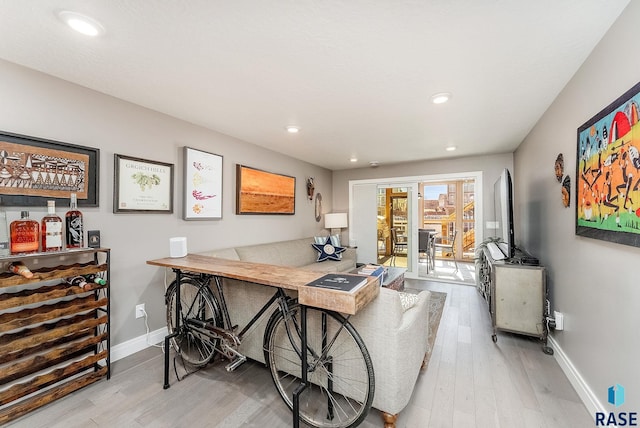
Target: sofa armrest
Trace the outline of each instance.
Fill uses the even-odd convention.
[[[409,403],[428,345],[428,328],[430,292],[426,291],[419,293],[417,302],[410,308],[403,312],[398,293],[393,290],[382,288],[379,297],[350,320],[362,337],[373,360],[376,383],[373,407],[391,414],[398,414]]]

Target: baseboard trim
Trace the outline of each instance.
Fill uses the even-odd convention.
[[[556,360],[581,399],[583,403],[594,418],[597,412],[606,412],[605,408],[584,379],[569,358],[560,345],[556,342],[552,336],[548,336],[549,345],[554,349],[554,356]]]
[[[113,362],[126,357],[163,341],[168,332],[166,326],[146,334],[142,335],[119,344],[112,346],[110,354],[111,358],[111,362]]]

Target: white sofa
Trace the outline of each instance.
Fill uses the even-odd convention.
[[[381,411],[386,427],[394,427],[397,415],[409,402],[427,350],[429,291],[424,291],[409,300],[406,295],[390,289],[382,288],[378,297],[349,320],[363,339],[372,359],[375,377],[375,387],[373,407]],[[313,237],[296,240],[209,251],[199,254],[228,259],[290,266],[322,271],[347,271],[355,268],[355,251],[349,248],[341,261],[316,262],[317,253],[312,247]],[[243,327],[274,293],[270,287],[226,279],[222,283],[233,323]],[[265,316],[244,339],[239,350],[248,357],[264,363],[262,344],[264,330],[268,316]]]

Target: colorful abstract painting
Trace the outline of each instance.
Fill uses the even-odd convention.
[[[579,128],[577,133],[576,194],[576,234],[633,246],[640,246],[640,131],[639,125],[640,95],[640,82]]]

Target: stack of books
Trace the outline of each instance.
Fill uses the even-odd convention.
[[[358,273],[365,275],[378,277],[380,285],[382,285],[383,279],[387,269],[383,266],[379,265],[368,264],[359,268]]]

